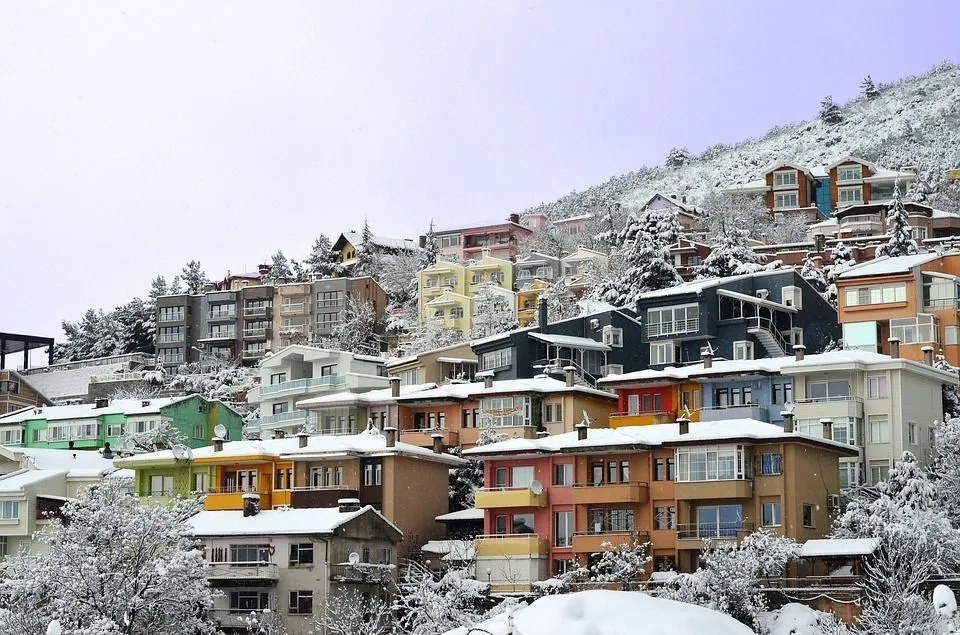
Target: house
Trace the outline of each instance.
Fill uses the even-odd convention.
[[[402,396],[436,388],[434,383],[418,384],[402,386],[399,376],[389,377],[389,388],[363,391],[343,391],[302,400],[296,403],[296,409],[308,413],[308,429],[322,435],[331,435],[356,434],[370,428],[380,430],[400,427],[400,411],[397,400]]]
[[[695,571],[701,550],[708,544],[739,539],[759,526],[800,541],[826,536],[830,530],[829,504],[839,492],[838,475],[832,473],[840,457],[855,455],[857,450],[839,442],[794,432],[763,422],[738,419],[719,422],[684,422],[603,430],[581,427],[576,432],[530,439],[513,439],[468,450],[463,454],[484,461],[484,488],[476,494],[476,508],[485,510],[484,535],[476,542],[476,568],[481,581],[485,574],[495,591],[526,591],[531,583],[567,571],[573,561],[585,566],[609,543],[620,544],[638,540],[651,542],[652,571]],[[811,479],[809,474],[822,474],[823,478]]]
[[[0,370],[0,415],[33,406],[51,406],[53,402],[32,386],[30,382],[21,374],[11,370]]]
[[[332,251],[337,253],[339,262],[348,268],[355,264],[358,252],[363,242],[362,234],[354,231],[343,232],[332,245]],[[420,248],[417,242],[409,239],[387,237],[375,235],[370,235],[369,240],[378,253],[392,254],[403,253],[416,253]]]
[[[645,202],[641,208],[642,210],[661,211],[667,211],[675,214],[679,224],[684,231],[691,231],[699,229],[700,221],[700,214],[696,207],[687,203],[685,196],[670,195],[668,196],[658,192],[652,196]]]
[[[766,206],[772,216],[783,214],[797,215],[809,222],[821,221],[833,211],[829,196],[829,176],[824,168],[812,168],[789,162],[778,162],[764,168],[759,179],[745,183],[725,187],[720,191],[731,196],[762,196]]]
[[[441,253],[445,258],[462,262],[477,258],[484,250],[488,250],[491,256],[499,259],[511,261],[517,257],[520,240],[534,233],[531,229],[521,224],[519,214],[510,214],[506,220],[452,228],[436,229],[433,234]]]
[[[250,391],[247,398],[249,403],[256,405],[260,413],[259,426],[262,432],[280,430],[292,435],[308,423],[308,412],[297,407],[297,402],[321,395],[343,392],[363,392],[388,386],[384,358],[300,345],[291,345],[264,360],[260,365],[260,386]]]
[[[674,267],[679,275],[686,281],[692,280],[696,274],[699,268],[712,250],[710,245],[705,243],[699,242],[690,239],[680,238],[676,244],[670,247],[670,253],[673,259]]]
[[[249,633],[243,618],[268,611],[281,615],[289,635],[306,635],[314,632],[316,619],[322,617],[327,599],[346,593],[355,593],[359,596],[384,594],[394,578],[397,562],[396,548],[402,537],[400,530],[370,505],[362,507],[355,501],[343,499],[338,506],[322,509],[261,510],[253,503],[244,510],[202,511],[185,521],[190,531],[201,542],[208,565],[206,575],[211,587],[216,591],[213,607],[208,614],[224,633]]]
[[[439,384],[455,380],[462,381],[472,381],[477,367],[477,359],[468,343],[461,343],[387,361],[386,365],[388,376],[398,376],[401,380],[401,385],[411,385],[425,383],[434,383]]]
[[[371,430],[355,435],[309,435],[302,433],[296,436],[258,441],[215,441],[213,445],[178,454],[168,450],[115,459],[115,466],[135,470],[134,484],[137,493],[148,502],[162,504],[174,497],[185,498],[204,492],[204,508],[209,511],[244,509],[244,497],[256,493],[262,510],[287,507],[306,509],[336,507],[338,499],[358,498],[361,505],[371,505],[399,528],[405,537],[400,556],[409,557],[427,540],[443,538],[443,532],[434,519],[448,510],[448,473],[450,468],[464,464],[464,460],[438,449],[426,449],[397,441],[396,428]]]
[[[159,427],[161,423],[168,423],[182,434],[186,445],[194,448],[204,446],[214,437],[217,426],[223,425],[229,438],[241,438],[242,419],[236,411],[218,400],[208,400],[200,395],[194,394],[181,397],[167,397],[144,399],[100,399],[91,404],[29,408],[0,417],[0,439],[4,444],[34,448],[50,448],[88,450],[103,448],[107,444],[117,450],[124,433],[147,433]]]
[[[514,263],[517,293],[518,320],[522,326],[531,325],[537,318],[537,305],[543,292],[558,283],[562,285],[565,295],[575,300],[582,297],[593,281],[594,274],[600,273],[605,267],[608,259],[607,254],[581,246],[571,253],[566,253],[559,257],[534,252]]]
[[[911,451],[922,464],[928,462],[932,446],[934,423],[943,418],[942,395],[944,387],[956,387],[958,379],[954,373],[934,368],[932,350],[928,351],[927,364],[900,358],[898,347],[894,341],[890,355],[863,350],[846,350],[807,356],[799,348],[795,360],[781,366],[781,373],[793,380],[794,416],[796,431],[846,444],[857,450],[857,455],[840,460],[840,483],[843,489],[861,484],[874,485],[886,479],[888,471],[904,451]]]
[[[516,311],[516,299],[513,289],[513,265],[510,261],[492,256],[490,251],[485,249],[476,254],[479,258],[461,263],[440,260],[417,273],[420,292],[418,298],[418,312],[421,320],[433,319],[442,321],[447,328],[469,333],[472,327],[474,312],[477,308],[474,299],[483,289],[500,296],[508,311]]]
[[[833,209],[838,211],[844,207],[866,203],[874,203],[889,204],[893,198],[895,184],[899,184],[901,192],[906,192],[912,182],[916,180],[916,173],[912,168],[893,170],[880,167],[861,158],[847,156],[825,167],[829,176],[830,198]]]

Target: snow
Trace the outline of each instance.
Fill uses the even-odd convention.
[[[418,250],[418,246],[415,241],[408,239],[400,239],[374,235],[370,235],[370,243],[384,248],[408,251],[414,251]],[[344,232],[343,235],[353,246],[358,247],[362,244],[362,237],[360,233],[356,232]]]
[[[472,384],[479,387],[469,393],[470,398],[476,398],[487,396],[517,393],[543,393],[550,394],[568,392],[574,392],[614,400],[618,397],[612,393],[579,385],[567,386],[565,382],[551,377],[536,377],[532,378],[514,379],[495,381],[491,388],[484,388],[482,384]]]
[[[715,635],[752,635],[753,631],[730,617],[703,607],[652,597],[643,593],[631,593],[603,590],[593,590],[576,593],[546,596],[538,599],[528,606],[520,608],[513,613],[514,633],[529,635],[634,635],[641,624],[643,635],[701,635],[706,632]],[[492,635],[505,635],[509,633],[507,612],[477,624],[474,630],[482,629]],[[464,627],[450,631],[445,635],[466,635],[471,631]]]
[[[647,369],[618,375],[610,375],[599,380],[599,384],[615,385],[633,381],[652,381],[660,379],[670,379],[681,381],[694,377],[733,375],[742,375],[754,373],[776,374],[780,372],[783,367],[795,361],[795,357],[780,357],[776,358],[763,358],[751,360],[713,360],[710,368],[705,368],[702,362],[682,367],[667,367],[662,370]]]
[[[478,386],[482,387],[483,383],[473,382],[468,383],[451,383],[438,386],[436,388],[419,391],[413,394],[403,395],[398,398],[398,402],[407,402],[443,399],[457,399],[464,400],[469,398],[470,394],[477,390]]]
[[[807,541],[801,546],[800,558],[850,556],[870,555],[879,547],[880,541],[873,538],[847,539],[835,538],[833,539],[812,539]]]
[[[482,521],[484,518],[484,509],[469,508],[467,509],[451,512],[437,516],[435,519],[440,522],[467,521],[474,521],[478,520]]]
[[[891,257],[883,256],[867,262],[853,266],[838,277],[842,279],[895,274],[900,273],[909,273],[913,268],[939,258],[939,253],[922,253],[905,256]]]
[[[536,332],[529,334],[531,338],[558,346],[569,347],[586,350],[601,351],[611,351],[611,347],[603,343],[589,338],[565,335],[553,334],[547,334]]]
[[[392,395],[392,388],[373,390],[361,393],[344,392],[326,395],[296,402],[296,409],[310,409],[331,406],[386,403],[395,399]],[[437,388],[437,383],[429,383],[400,386],[400,396],[407,396],[424,391]]]
[[[957,603],[956,598],[952,590],[947,586],[940,584],[934,588],[932,599],[935,608],[939,614],[948,617],[953,616],[957,610]]]
[[[397,528],[371,506],[367,505],[358,511],[348,512],[340,512],[338,508],[321,508],[299,509],[288,508],[272,510],[264,510],[252,516],[243,517],[243,510],[200,511],[186,521],[193,535],[199,537],[232,536],[287,535],[329,534],[346,523],[365,514],[375,514],[399,532]]]
[[[0,455],[7,455],[23,464],[27,463],[34,469],[77,470],[113,471],[113,459],[104,459],[99,451],[79,451],[63,449],[31,448],[5,448],[0,448]]]
[[[831,614],[824,613],[798,603],[788,603],[779,609],[761,614],[760,620],[766,635],[823,635],[830,632],[823,627],[835,624],[836,620]]]
[[[894,358],[884,354],[856,349],[845,349],[836,351],[805,356],[803,360],[797,361],[793,358],[783,358],[787,360],[781,367],[783,374],[794,374],[790,371],[813,372],[807,370],[831,366],[860,368],[895,367],[923,374],[939,376],[944,384],[957,385],[957,374],[915,361],[902,358]]]
[[[430,540],[420,548],[424,553],[439,555],[443,561],[472,561],[475,556],[475,543],[471,540]]]
[[[0,478],[0,493],[10,493],[21,492],[25,488],[58,476],[66,476],[66,471],[48,470],[33,470],[25,469],[11,473]]]
[[[63,406],[47,406],[20,410],[0,418],[0,425],[15,423],[38,419],[52,420],[81,419],[106,415],[122,414],[128,416],[159,413],[162,408],[183,400],[191,398],[195,395],[176,397],[152,398],[147,400],[131,399],[113,399],[107,407],[97,408],[95,404],[82,404]],[[144,406],[145,401],[148,405]]]

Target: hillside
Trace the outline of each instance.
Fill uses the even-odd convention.
[[[750,139],[731,146],[719,144],[709,148],[681,168],[645,167],[610,180],[581,192],[574,192],[554,202],[531,208],[527,212],[543,212],[555,220],[593,211],[609,202],[619,202],[627,206],[643,204],[654,192],[686,196],[694,204],[715,188],[758,179],[762,168],[779,161],[788,161],[812,167],[828,164],[847,155],[859,156],[885,167],[915,166],[921,178],[935,191],[943,182],[945,169],[960,167],[960,64],[941,64],[923,75],[907,78],[893,84],[880,86],[880,96],[870,100],[861,97],[842,106],[842,122],[830,125],[820,121],[813,112],[811,121],[774,128],[759,139]]]

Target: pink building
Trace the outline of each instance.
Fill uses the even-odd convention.
[[[511,214],[506,221],[483,224],[477,226],[435,230],[434,235],[440,248],[440,253],[447,257],[463,262],[468,260],[481,258],[484,249],[488,249],[492,257],[513,261],[519,250],[519,243],[523,238],[532,234],[532,230],[520,224],[519,214]]]

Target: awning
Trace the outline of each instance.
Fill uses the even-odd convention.
[[[750,303],[759,306],[774,310],[793,313],[798,313],[797,308],[793,306],[789,306],[768,300],[763,299],[753,296],[724,289],[717,289],[717,294]]]
[[[530,337],[543,342],[557,346],[573,348],[584,350],[607,351],[612,350],[611,347],[603,343],[588,338],[573,336],[553,334],[534,333],[530,333]]]
[[[442,363],[463,364],[475,364],[479,363],[477,359],[448,357],[441,357],[443,356],[437,358],[437,361]]]

